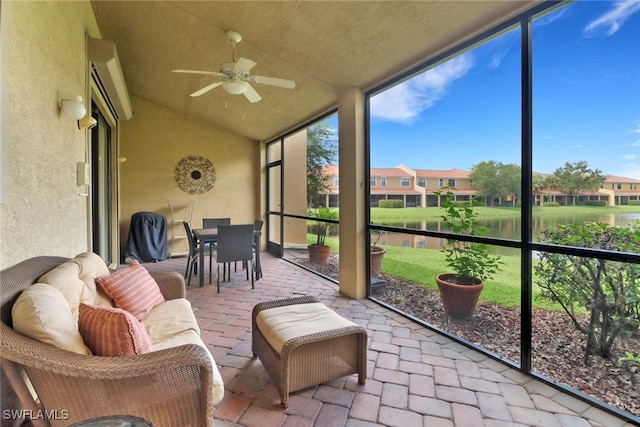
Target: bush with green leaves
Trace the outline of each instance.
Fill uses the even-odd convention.
[[[453,239],[448,239],[448,246],[443,249],[447,266],[453,270],[457,276],[448,280],[455,280],[455,284],[468,285],[477,284],[492,278],[500,269],[501,262],[500,257],[490,255],[488,245]],[[478,213],[474,210],[475,200],[455,201],[454,187],[443,187],[438,191],[433,192],[440,201],[440,206],[443,211],[441,217],[443,227],[453,233],[474,236],[483,236],[490,230],[478,222]]]
[[[585,206],[606,206],[606,201],[604,200],[589,200],[585,201]]]
[[[620,362],[634,362],[640,364],[640,354],[636,355],[632,354],[632,353],[627,351],[624,356],[621,357],[617,360]]]
[[[380,200],[378,203],[378,207],[383,208],[404,208],[404,204],[403,200],[395,199],[387,199],[385,200]]]
[[[629,200],[627,203],[628,205],[635,206],[640,206],[640,200]]]
[[[542,206],[545,207],[558,207],[561,205],[557,202],[544,202]]]
[[[575,327],[586,335],[585,363],[591,353],[607,358],[611,356],[611,350],[616,338],[623,334],[638,334],[640,323],[640,265],[631,263],[546,252],[542,252],[535,268],[537,283],[541,289],[541,296],[561,305],[570,318]],[[559,245],[636,253],[640,252],[640,220],[626,228],[612,226],[602,223],[578,223],[553,227],[542,232],[540,238],[541,242]],[[586,311],[589,316],[581,316]]]
[[[316,241],[315,245],[320,246],[325,246],[325,239],[327,235],[327,231],[332,224],[321,220],[338,220],[338,212],[325,206],[321,206],[312,209],[308,209],[307,214],[308,216],[319,219],[312,225],[313,234],[316,234]]]

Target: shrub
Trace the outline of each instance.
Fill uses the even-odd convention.
[[[626,203],[629,205],[636,206],[640,206],[640,200],[630,200]]]
[[[454,239],[448,239],[448,247],[443,249],[447,266],[452,269],[459,278],[454,282],[457,284],[472,285],[492,278],[500,269],[501,262],[498,256],[491,256],[487,245]],[[474,211],[475,204],[473,200],[459,202],[454,200],[453,187],[442,187],[440,191],[433,192],[439,200],[444,193],[445,196],[441,203],[441,209],[445,212],[441,216],[443,227],[453,233],[477,236],[484,236],[490,229],[477,223],[478,213]]]
[[[606,201],[604,200],[587,200],[589,201],[585,201],[585,206],[606,206]]]
[[[378,203],[378,207],[383,208],[403,208],[404,206],[403,200],[398,200],[392,199],[394,200],[380,200]]]
[[[561,205],[557,202],[544,202],[542,206],[545,207],[558,207]]]
[[[575,327],[587,335],[584,358],[585,364],[590,353],[607,358],[611,355],[611,349],[616,338],[621,334],[630,334],[637,333],[640,322],[640,265],[636,264],[552,253],[542,252],[535,270],[542,297],[559,303],[570,317]],[[628,228],[620,228],[601,223],[578,223],[553,227],[542,232],[540,241],[553,244],[636,253],[640,252],[640,219]],[[576,313],[585,309],[591,314],[587,320]]]

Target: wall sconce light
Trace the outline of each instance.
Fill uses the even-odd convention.
[[[81,129],[90,129],[96,126],[98,124],[97,123],[96,119],[95,119],[89,115],[85,115],[84,117],[78,120],[78,128]]]
[[[62,113],[68,117],[74,120],[79,120],[83,118],[86,113],[86,109],[82,102],[82,96],[74,96],[60,92],[58,94],[58,105]]]

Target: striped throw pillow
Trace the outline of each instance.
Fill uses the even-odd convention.
[[[97,306],[81,303],[79,309],[78,328],[85,343],[94,355],[111,357],[124,356],[131,356],[152,351],[152,344],[149,336],[142,324],[127,311],[117,308]]]
[[[145,268],[137,261],[137,260],[133,260],[127,269],[118,270],[107,276],[96,277],[96,281],[102,288],[107,296],[109,296],[114,302],[115,307],[120,308],[132,314],[136,319],[140,320],[144,319],[151,309],[165,301],[158,285]]]

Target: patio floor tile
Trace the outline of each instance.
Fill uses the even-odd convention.
[[[336,284],[279,258],[261,254],[263,276],[252,289],[243,272],[233,273],[231,282],[222,282],[220,294],[216,292],[215,262],[211,285],[205,270],[205,287],[197,287],[198,277],[194,277],[186,291],[201,329],[201,336],[214,357],[225,383],[225,398],[214,407],[214,425],[221,427],[251,426],[270,427],[342,426],[355,427],[385,426],[410,427],[477,427],[529,426],[628,427],[630,423],[464,346],[370,300],[352,300],[341,294]],[[356,374],[289,394],[289,408],[281,408],[278,391],[260,361],[251,357],[251,309],[260,302],[302,295],[318,296],[323,303],[368,331],[367,380],[365,385],[358,385]],[[150,272],[185,271],[186,257],[144,264]]]

